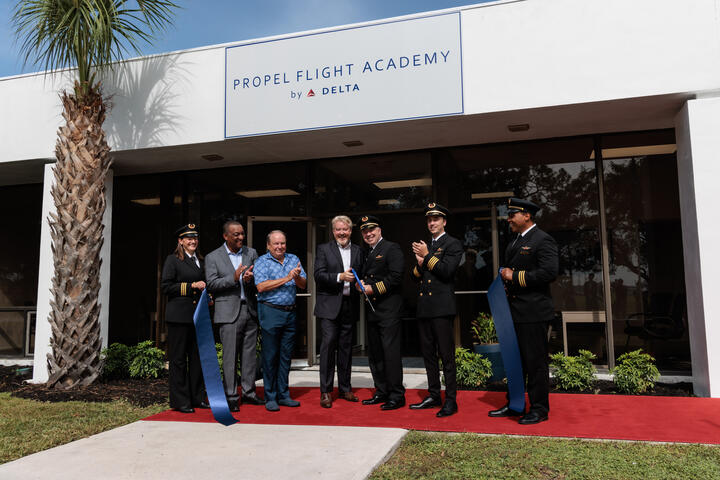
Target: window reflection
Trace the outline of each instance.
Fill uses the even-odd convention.
[[[683,256],[676,160],[674,153],[643,155],[604,160],[605,191],[610,257],[610,270],[615,348],[616,356],[639,347],[657,358],[658,366],[666,370],[690,370],[690,363],[683,267]],[[621,149],[644,148],[657,145],[673,146],[673,138],[625,136],[609,137],[602,147]]]

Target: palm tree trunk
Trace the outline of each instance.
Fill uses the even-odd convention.
[[[103,229],[102,220],[105,209],[105,178],[111,162],[109,151],[102,125],[105,119],[107,106],[102,97],[99,84],[89,87],[89,91],[80,97],[76,94],[81,91],[76,83],[75,93],[62,92],[61,96],[66,124],[59,129],[56,147],[55,183],[51,191],[57,211],[50,216],[54,270],[50,318],[52,354],[48,354],[49,386],[64,389],[91,384],[101,373],[101,346],[98,299],[100,286],[100,252],[103,242]]]

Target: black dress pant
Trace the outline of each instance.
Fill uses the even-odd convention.
[[[320,323],[322,336],[320,350],[320,387],[322,393],[331,393],[333,389],[336,363],[337,364],[338,388],[340,393],[351,392],[352,342],[353,325],[351,313],[351,302],[349,296],[343,296],[340,312],[337,318],[333,319],[320,318]]]
[[[401,327],[400,318],[380,319],[372,315],[367,323],[368,343],[368,359],[376,391],[375,394],[384,397],[388,400],[397,401],[404,400],[405,389],[403,385]]]
[[[549,371],[547,338],[548,322],[533,322],[531,323],[514,323],[521,359],[523,372],[527,379],[527,390],[530,406],[530,411],[545,414],[549,413]]]
[[[169,365],[169,392],[170,408],[197,406],[205,399],[204,385],[195,330],[193,323],[167,323],[168,334],[167,338]]]
[[[446,400],[456,401],[457,382],[456,377],[455,347],[453,331],[454,317],[447,316],[434,318],[418,318],[420,343],[427,375],[429,395],[437,400],[441,400],[441,385],[439,372],[438,359],[442,360],[444,374],[446,386]]]

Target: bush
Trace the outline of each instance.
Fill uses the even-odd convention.
[[[471,326],[474,342],[481,344],[491,344],[498,343],[498,340],[492,316],[485,312],[480,312],[477,318],[471,322]]]
[[[164,352],[160,349],[154,347],[151,339],[138,344],[130,350],[128,358],[129,362],[129,373],[131,378],[158,378],[160,374],[164,369]]]
[[[659,372],[655,365],[655,359],[647,353],[643,353],[641,349],[623,354],[618,357],[616,367],[610,371],[614,376],[614,382],[619,392],[630,394],[638,394],[654,388],[655,382],[660,376]]]
[[[581,349],[578,356],[566,356],[562,353],[558,353],[551,355],[551,360],[550,364],[553,369],[553,374],[557,381],[558,387],[564,390],[585,391],[591,389],[595,381],[595,374],[598,372],[592,362],[596,357],[591,351]]]
[[[120,343],[113,343],[107,348],[103,349],[101,353],[103,360],[102,377],[106,379],[120,379],[129,377],[129,354],[132,348]]]
[[[492,375],[492,366],[490,361],[486,358],[467,349],[461,348],[457,348],[455,354],[458,388],[473,389],[485,385],[488,380]]]

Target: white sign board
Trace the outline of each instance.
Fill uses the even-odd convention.
[[[236,46],[226,48],[225,101],[225,138],[267,134],[458,114],[463,114],[462,63],[459,13],[447,14],[393,22]]]

